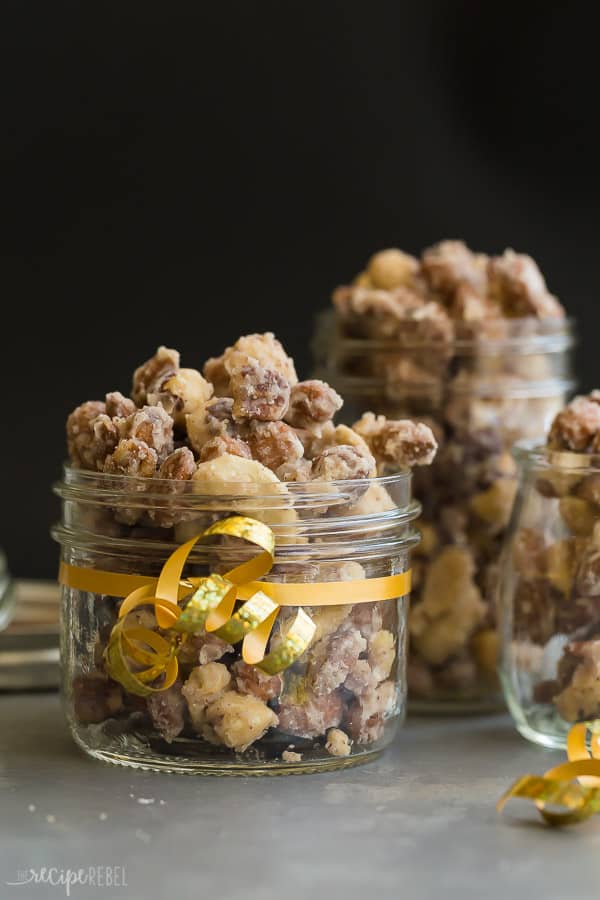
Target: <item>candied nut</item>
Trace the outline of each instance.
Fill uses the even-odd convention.
[[[250,360],[257,362],[261,367],[278,372],[290,386],[295,385],[298,380],[293,361],[287,354],[282,345],[271,332],[261,334],[252,334],[240,337],[233,346],[226,349],[222,359],[225,370],[231,375],[235,369],[248,364]]]
[[[186,415],[193,415],[202,411],[213,394],[213,386],[195,369],[183,368],[163,382],[159,390],[149,391],[147,395],[149,405],[161,405],[173,419],[176,426],[184,429],[186,422]]]
[[[385,511],[390,511],[397,508],[388,491],[382,485],[376,484],[371,484],[367,490],[357,501],[353,503],[349,510],[349,514],[357,516],[369,515]]]
[[[337,445],[326,449],[313,460],[312,480],[327,481],[335,481],[361,479],[369,478],[373,470],[375,463],[370,453],[367,454],[359,448],[348,445]]]
[[[116,715],[121,710],[123,703],[121,687],[101,673],[93,673],[95,674],[75,676],[72,683],[72,697],[74,716],[75,720],[82,724],[92,724],[99,723]]]
[[[301,483],[310,481],[312,476],[312,461],[304,458],[300,458],[286,461],[276,469],[276,476],[283,482],[294,482]]]
[[[189,635],[187,640],[182,645],[179,654],[179,662],[185,665],[204,665],[210,662],[214,662],[222,658],[225,654],[232,653],[234,649],[233,646],[224,641],[215,634],[202,632],[197,634]]]
[[[343,708],[342,698],[339,691],[319,696],[314,695],[301,678],[300,683],[290,682],[281,698],[278,712],[279,716],[279,729],[285,733],[304,738],[314,738],[326,733],[329,728],[338,726],[342,722]]]
[[[576,586],[578,591],[585,597],[596,597],[600,596],[600,543],[597,539],[597,529],[595,529],[594,536],[595,539],[586,546],[582,553],[581,559],[577,569],[576,578]]]
[[[175,350],[160,346],[152,357],[134,371],[131,397],[137,406],[143,406],[147,401],[148,393],[159,390],[167,379],[177,373],[179,368],[180,354]]]
[[[499,642],[497,629],[490,628],[481,631],[475,634],[471,642],[471,646],[474,658],[480,668],[489,674],[495,675],[497,667]]]
[[[505,478],[500,478],[484,491],[473,496],[470,502],[470,507],[477,516],[490,526],[492,533],[497,533],[505,529],[509,521],[518,484],[513,479]]]
[[[415,547],[414,552],[417,557],[423,556],[427,558],[431,557],[439,545],[439,537],[435,526],[430,523],[420,521],[417,526],[420,533],[420,543]]]
[[[186,415],[186,427],[189,441],[193,449],[199,454],[207,442],[214,437],[221,436],[240,437],[240,426],[233,421],[233,398],[216,398],[209,402],[204,409],[192,415]]]
[[[338,757],[345,757],[350,755],[351,751],[351,740],[345,732],[337,728],[332,728],[327,733],[327,739],[325,748],[330,755]]]
[[[600,718],[600,639],[568,644],[565,648],[563,657],[558,665],[558,678],[561,690],[554,699],[557,710],[565,721],[572,722]]]
[[[117,391],[106,394],[106,413],[109,417],[126,418],[135,412],[136,407],[134,402]]]
[[[366,270],[363,270],[356,275],[352,282],[353,285],[360,287],[370,288],[374,287],[374,286]]]
[[[363,637],[369,639],[376,632],[381,630],[383,621],[382,608],[382,604],[377,602],[366,602],[353,605],[350,617],[353,625],[358,628]],[[355,580],[347,578],[342,580]]]
[[[208,359],[203,366],[203,374],[206,380],[213,385],[215,396],[222,397],[227,395],[229,391],[229,373],[225,367],[224,362],[224,355]]]
[[[276,471],[281,467],[287,464],[293,464],[302,458],[304,453],[304,447],[293,428],[281,421],[251,421],[246,438],[252,457],[270,469]]]
[[[346,626],[342,626],[330,636],[315,644],[310,648],[307,676],[308,682],[316,696],[332,693],[335,689],[342,685],[360,656],[367,649],[367,642],[359,631]]]
[[[136,438],[125,438],[120,440],[113,453],[106,458],[103,469],[104,473],[146,477],[153,477],[156,471],[158,460],[158,456],[155,450],[147,445],[144,441]]]
[[[318,380],[310,380],[297,383],[291,388],[289,407],[285,416],[286,422],[293,426],[300,428],[310,428],[315,424],[322,424],[332,419],[335,414],[343,406],[343,400],[336,391],[325,382]]]
[[[254,360],[248,364],[232,370],[230,385],[230,389],[233,399],[233,416],[236,421],[251,419],[257,419],[263,421],[274,421],[282,419],[288,408],[290,393],[290,385],[277,371],[263,367]]]
[[[249,665],[242,661],[238,661],[231,668],[237,690],[243,694],[251,694],[264,701],[275,699],[281,694],[283,687],[283,679],[281,675],[269,675],[263,672],[257,667],[253,665]]]
[[[180,682],[175,682],[169,689],[151,694],[146,700],[146,705],[153,724],[156,729],[168,743],[172,742],[183,730],[185,722],[184,717],[185,704],[182,694],[182,686]]]
[[[218,699],[229,686],[231,681],[231,676],[226,666],[218,662],[210,662],[193,668],[189,677],[181,689],[181,693],[185,699],[193,726],[197,732],[201,732],[206,719],[206,707]]]
[[[600,507],[600,474],[591,474],[583,479],[576,489],[577,496],[586,501]]]
[[[370,637],[368,645],[368,662],[378,682],[381,682],[389,677],[394,663],[396,654],[395,645],[396,644],[394,635],[389,630],[379,630]]]
[[[576,571],[587,545],[584,539],[575,537],[563,539],[552,544],[546,549],[546,576],[549,582],[559,591],[568,596],[571,590]]]
[[[570,450],[576,452],[585,452],[591,449],[591,445],[594,438],[600,430],[600,404],[585,396],[577,396],[567,406],[556,415],[551,426],[547,441],[549,449],[560,450]]]
[[[491,298],[501,305],[504,316],[511,318],[534,316],[538,318],[564,318],[564,310],[556,298],[548,292],[545,281],[535,261],[529,255],[516,253],[508,248],[502,256],[490,259],[488,265],[489,290]]]
[[[203,462],[209,461],[225,454],[251,459],[252,457],[251,450],[247,443],[240,439],[224,434],[224,435],[213,437],[204,444],[200,453],[200,461]]]
[[[370,258],[367,268],[368,277],[373,287],[385,290],[391,290],[398,287],[411,285],[419,268],[418,260],[396,248],[391,248],[377,252]]]
[[[474,254],[463,241],[445,240],[425,250],[422,255],[421,264],[423,274],[432,289],[447,298],[453,298],[456,290],[466,284],[482,295],[486,292],[486,266],[487,258],[480,254]]]
[[[182,481],[191,479],[196,469],[196,463],[192,452],[186,447],[180,447],[175,450],[164,459],[159,468],[157,476],[160,479],[165,479],[177,481]]]
[[[502,311],[500,304],[481,294],[478,290],[467,284],[463,283],[458,285],[453,299],[450,306],[450,310],[452,318],[467,325],[478,326],[470,329],[464,328],[460,329],[460,336],[468,337],[470,332],[474,338],[478,337],[482,324],[488,320],[502,319]]]
[[[532,579],[542,576],[545,570],[545,543],[543,533],[532,528],[521,528],[515,534],[513,545],[513,560],[516,571],[525,579]]]
[[[360,744],[375,742],[382,737],[386,720],[393,712],[396,702],[396,687],[393,681],[386,681],[376,687],[356,697],[349,707],[347,727],[351,736]]]
[[[268,729],[278,724],[278,717],[265,703],[251,694],[240,694],[230,690],[206,708],[206,724],[210,727],[202,729],[204,736],[209,740],[216,738],[219,743],[241,752],[263,736]]]
[[[428,465],[433,461],[438,445],[430,428],[426,425],[408,420],[389,420],[384,416],[376,416],[372,413],[368,412],[352,427],[366,442],[374,455],[379,462],[401,467],[420,465]]]
[[[543,473],[545,474],[539,476],[536,481],[536,489],[543,497],[552,498],[562,497],[576,491],[581,480],[580,476],[550,468]],[[592,499],[587,497],[583,497],[583,499]]]
[[[326,449],[340,443],[336,439],[336,428],[332,422],[327,422],[320,426],[316,426],[312,429],[295,429],[296,434],[302,443],[304,448],[304,454],[307,459],[312,460]]]
[[[477,682],[478,678],[477,668],[473,659],[465,654],[446,663],[436,674],[438,684],[442,689],[453,692],[460,691],[466,691],[473,688]]]
[[[161,406],[145,406],[119,423],[119,432],[122,438],[129,438],[138,439],[155,450],[160,461],[167,457],[173,450],[173,420]]]
[[[69,457],[74,465],[82,468],[95,470],[101,468],[105,458],[114,448],[116,441],[108,440],[109,435],[102,429],[96,434],[93,426],[96,419],[102,415],[107,419],[104,402],[98,401],[88,401],[75,409],[67,418],[66,429]]]
[[[477,627],[485,620],[487,608],[473,579],[475,568],[474,560],[468,549],[458,546],[448,546],[442,550],[439,556],[430,565],[426,576],[421,602],[412,609],[409,618],[409,629],[413,644],[422,657],[431,664],[440,665],[461,651]]]
[[[425,305],[424,298],[415,290],[404,286],[389,291],[360,286],[342,286],[333,292],[332,301],[341,319],[345,321],[350,331],[358,336],[384,339],[398,337],[412,311]]]
[[[593,532],[595,524],[600,517],[600,509],[596,510],[585,500],[575,497],[567,496],[560,499],[559,504],[559,511],[562,518],[566,525],[575,535],[584,537],[589,535]]]
[[[295,752],[291,750],[284,750],[281,755],[282,760],[289,763],[300,762],[302,759],[302,753]]]

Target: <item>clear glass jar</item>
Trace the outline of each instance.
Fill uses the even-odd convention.
[[[570,353],[574,342],[570,324],[563,320],[516,319],[478,322],[474,325],[455,323],[457,331],[454,341],[418,342],[410,335],[385,341],[352,336],[350,325],[337,322],[333,315],[325,315],[319,323],[315,345],[318,376],[330,382],[346,400],[340,415],[351,425],[365,410],[397,419],[407,417],[424,421],[433,428],[440,448],[432,466],[414,470],[414,494],[423,507],[421,543],[415,553],[409,629],[410,643],[408,682],[410,708],[426,712],[483,712],[503,705],[496,671],[497,641],[495,605],[500,552],[516,488],[516,466],[509,450],[517,439],[542,437],[573,386]]]
[[[411,498],[410,472],[359,481],[261,485],[211,485],[101,474],[68,468],[56,490],[62,500],[62,522],[52,531],[62,548],[63,565],[156,578],[173,549],[219,520],[232,515],[250,516],[268,524],[275,534],[275,563],[263,581],[316,585],[303,609],[316,625],[316,632],[306,652],[280,675],[268,676],[241,661],[240,645],[230,646],[202,628],[188,636],[179,655],[179,675],[173,687],[147,698],[130,693],[106,674],[105,651],[123,599],[67,586],[62,591],[62,662],[64,702],[74,740],[91,756],[117,764],[174,772],[232,774],[269,774],[306,772],[355,765],[375,757],[390,742],[404,714],[406,689],[405,666],[407,594],[387,600],[331,606],[318,605],[318,583],[382,578],[408,572],[412,547],[420,540],[413,524],[421,509]],[[220,543],[198,543],[189,557],[184,577],[224,573],[255,555],[256,549],[236,539],[221,538]],[[281,608],[270,639],[274,642],[298,607]],[[141,611],[156,626],[151,608]]]
[[[567,732],[574,722],[600,719],[600,458],[582,454],[553,451],[525,442],[516,446],[514,453],[520,469],[519,489],[503,559],[499,612],[501,643],[500,672],[506,698],[518,730],[530,740],[548,747],[565,748]]]

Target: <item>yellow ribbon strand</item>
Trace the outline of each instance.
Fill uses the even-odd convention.
[[[571,728],[567,740],[568,761],[549,770],[543,776],[525,775],[518,779],[498,801],[497,808],[500,813],[509,799],[520,798],[532,800],[547,823],[554,826],[561,826],[579,823],[600,812],[600,720],[578,723]],[[556,811],[547,807],[562,807],[565,811]]]

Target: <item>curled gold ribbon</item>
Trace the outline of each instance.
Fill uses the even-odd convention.
[[[157,579],[61,564],[59,579],[62,584],[76,589],[125,598],[119,610],[119,620],[112,630],[104,656],[107,673],[132,693],[144,696],[171,687],[178,675],[178,652],[189,635],[204,629],[231,644],[242,642],[242,659],[271,675],[283,671],[305,652],[315,633],[316,625],[301,607],[379,601],[403,596],[410,592],[410,571],[396,575],[350,582],[292,584],[266,583],[259,580],[269,572],[274,562],[274,538],[272,530],[262,522],[244,516],[233,516],[217,522],[176,549],[166,561]],[[183,571],[191,551],[199,541],[214,536],[226,536],[244,539],[259,549],[255,556],[223,575],[212,573],[205,577],[183,578]],[[299,606],[291,624],[285,633],[278,634],[267,655],[266,650],[280,606]],[[162,634],[137,622],[133,613],[142,606],[152,606],[156,623]]]
[[[514,798],[531,799],[549,825],[559,826],[579,823],[600,812],[600,719],[596,721],[576,724],[570,730],[567,740],[568,761],[547,771],[543,776],[525,775],[518,779],[498,801],[497,808],[500,813],[509,799]],[[566,812],[556,811],[547,807],[562,807]]]

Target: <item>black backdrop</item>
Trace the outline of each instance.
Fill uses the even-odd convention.
[[[159,3],[4,0],[0,32],[2,190],[3,399],[4,403],[2,540],[15,574],[52,577],[57,553],[46,534],[58,508],[48,489],[63,457],[63,422],[68,410],[83,400],[128,387],[132,368],[161,342],[180,348],[186,365],[195,366],[246,331],[273,329],[286,343],[306,373],[313,314],[327,301],[331,288],[350,276],[373,250],[392,244],[416,251],[442,237],[460,237],[490,253],[510,245],[536,256],[551,286],[580,322],[579,372],[582,388],[596,384],[598,148],[594,139],[597,113],[596,32],[588,17],[594,4],[531,2],[375,2],[316,0]]]

